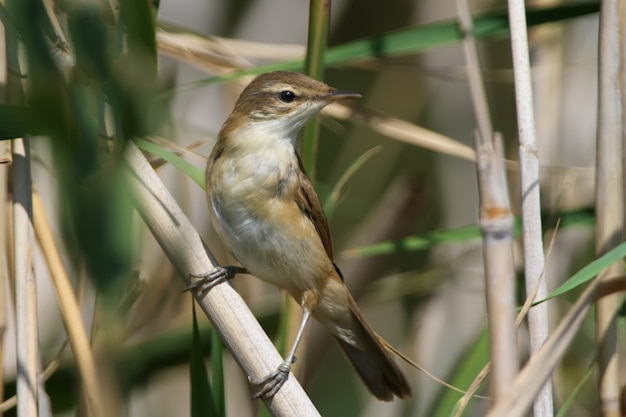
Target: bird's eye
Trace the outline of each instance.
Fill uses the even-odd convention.
[[[286,103],[290,103],[294,101],[296,97],[295,93],[289,90],[285,90],[279,93],[280,100]]]

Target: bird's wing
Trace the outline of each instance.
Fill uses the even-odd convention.
[[[305,216],[311,221],[315,228],[327,254],[330,260],[333,261],[333,253],[332,240],[329,227],[328,222],[318,197],[314,188],[306,174],[299,157],[300,169],[298,173],[299,177],[299,187],[296,194],[296,203]],[[338,275],[343,278],[337,266],[335,265]]]

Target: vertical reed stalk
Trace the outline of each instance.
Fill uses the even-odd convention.
[[[16,329],[17,343],[17,411],[18,417],[36,417],[38,413],[38,393],[39,389],[38,360],[38,347],[36,289],[32,259],[33,254],[32,193],[29,142],[27,138],[14,139],[12,144],[13,152],[13,243],[14,247],[13,254],[15,285]]]
[[[321,80],[323,78],[324,66],[324,58],[326,49],[328,29],[330,20],[330,0],[310,0],[308,37],[307,44],[305,66],[305,72],[313,78]],[[318,116],[303,129],[302,136],[301,151],[303,166],[314,185],[316,175],[315,168],[318,144],[319,128]]]
[[[624,214],[623,151],[621,139],[623,126],[621,118],[619,81],[620,77],[620,56],[623,52],[619,37],[619,21],[625,18],[619,14],[618,0],[604,0],[601,4],[600,18],[598,84],[599,89],[597,129],[596,172],[596,240],[595,245],[597,257],[618,245],[623,240]],[[619,370],[617,346],[617,315],[619,308],[619,295],[615,294],[604,298],[597,303],[596,330],[599,366],[600,404],[602,417],[616,417],[620,415],[619,406]],[[596,279],[606,279],[621,274],[624,268],[616,264],[604,271]]]
[[[536,299],[543,299],[548,293],[543,279],[545,259],[543,247],[540,198],[539,164],[535,130],[534,111],[525,8],[523,0],[508,0],[516,99],[519,145],[523,240],[526,292],[530,293],[536,286],[537,290]],[[528,320],[531,355],[537,352],[549,335],[549,325],[547,305],[543,303],[532,308],[528,314]],[[552,385],[549,379],[534,402],[534,417],[549,417],[553,415]]]
[[[483,253],[485,268],[486,291],[491,362],[492,366],[490,385],[491,396],[494,402],[508,391],[519,370],[519,359],[517,347],[517,329],[515,325],[515,275],[513,253],[513,234],[514,220],[510,208],[502,141],[498,134],[493,142],[489,140],[485,141],[476,134],[477,165],[480,199],[480,225],[483,238]]]

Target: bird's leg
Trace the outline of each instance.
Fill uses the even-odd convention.
[[[237,266],[217,266],[211,270],[200,274],[190,274],[190,278],[194,281],[187,287],[185,291],[199,290],[201,292],[206,292],[219,284],[227,281],[233,278],[236,274],[249,273],[245,268]]]
[[[258,391],[254,394],[253,399],[264,397],[270,398],[275,395],[286,381],[289,375],[292,364],[294,363],[296,359],[295,352],[303,336],[307,323],[311,316],[310,309],[304,306],[303,311],[302,319],[292,347],[289,354],[276,370],[267,376],[259,380],[249,379],[252,384],[259,387]]]

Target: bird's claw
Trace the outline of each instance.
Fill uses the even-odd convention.
[[[288,379],[292,363],[295,362],[295,357],[291,360],[285,360],[276,370],[265,377],[258,380],[255,380],[250,377],[249,378],[250,383],[259,388],[253,396],[252,399],[265,398],[271,398],[276,394]]]
[[[204,292],[208,291],[217,285],[232,279],[237,273],[248,273],[245,268],[234,266],[217,266],[211,270],[200,274],[189,274],[193,282],[184,290],[186,291],[199,290],[199,292]]]

